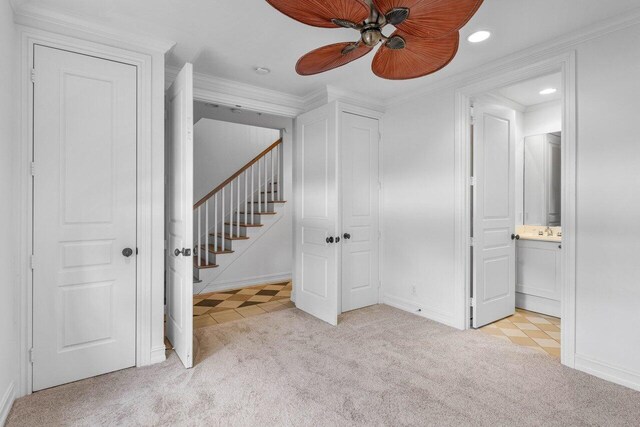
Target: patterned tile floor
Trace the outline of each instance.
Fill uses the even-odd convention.
[[[292,287],[292,282],[283,282],[285,283],[268,284],[206,294],[193,295],[194,329],[254,316],[294,307],[290,299]]]
[[[509,317],[483,327],[480,330],[501,339],[520,345],[529,347],[548,354],[556,358],[560,358],[560,335],[561,319],[520,309],[516,309],[516,313]]]

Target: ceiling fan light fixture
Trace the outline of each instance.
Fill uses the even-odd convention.
[[[485,41],[491,37],[491,32],[486,30],[481,30],[475,32],[468,36],[467,40],[471,43],[479,43]]]
[[[362,42],[367,46],[372,47],[377,45],[382,39],[382,34],[379,28],[374,27],[363,30],[361,34],[362,38]]]

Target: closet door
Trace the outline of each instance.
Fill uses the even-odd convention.
[[[337,325],[338,307],[339,303],[338,296],[339,277],[338,272],[338,250],[340,244],[336,243],[338,215],[337,166],[337,110],[334,102],[300,116],[296,120],[296,151],[295,192],[296,202],[294,247],[295,263],[296,307],[333,325]]]
[[[379,120],[343,112],[341,116],[341,136],[340,140],[341,156],[341,200],[342,216],[341,264],[342,312],[377,304],[379,300],[379,141]]]
[[[33,98],[33,157],[35,169],[33,181],[33,251],[36,262],[33,268],[33,386],[34,391],[134,366],[136,362],[136,204],[137,79],[135,66],[38,45],[34,49],[34,67],[37,74]]]

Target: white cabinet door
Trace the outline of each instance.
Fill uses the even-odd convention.
[[[33,124],[33,141],[35,172],[33,187],[33,248],[35,259],[33,274],[33,391],[133,366],[136,362],[136,197],[137,86],[136,67],[39,45],[34,48],[34,61],[37,77],[34,87]]]
[[[474,172],[476,179],[474,198],[473,229],[474,242],[473,259],[473,296],[475,300],[475,307],[473,313],[473,326],[477,328],[513,314],[515,310],[515,242],[511,238],[515,222],[515,113],[510,110],[495,109],[476,104],[475,109],[474,142]]]
[[[339,244],[336,244],[338,212],[337,181],[337,113],[335,102],[299,116],[296,120],[296,133],[295,194],[296,198],[294,251],[295,261],[296,307],[333,325],[337,325],[338,307],[338,252]]]
[[[341,169],[342,231],[341,240],[342,266],[342,312],[360,308],[378,303],[379,299],[379,138],[379,120],[343,112],[341,116],[340,131]]]
[[[193,256],[192,252],[193,248],[193,76],[192,65],[187,62],[166,94],[166,100],[168,111],[166,144],[167,148],[167,156],[166,229],[168,245],[166,255],[166,334],[174,349],[186,368],[191,368],[193,364]]]

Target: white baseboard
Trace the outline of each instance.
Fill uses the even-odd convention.
[[[384,294],[382,303],[426,318],[452,327],[458,329],[459,328],[455,321],[454,316],[445,314],[435,310],[421,306],[420,304],[402,298],[387,294]]]
[[[640,373],[632,372],[622,368],[617,367],[583,356],[576,354],[575,357],[575,369],[582,371],[608,381],[639,391],[640,391]]]
[[[2,396],[0,403],[0,426],[4,426],[8,417],[9,413],[16,398],[14,382],[11,382],[6,390]]]
[[[560,301],[519,292],[516,292],[516,307],[530,311],[556,317],[561,317],[561,306]]]
[[[157,347],[152,349],[151,352],[150,360],[150,364],[153,364],[160,363],[166,360],[166,348],[164,345],[161,347]]]
[[[292,280],[292,272],[283,272],[285,273],[280,273],[256,276],[238,280],[210,283],[197,293],[208,293],[227,290],[236,289],[241,287],[259,285],[273,283],[278,283]]]

